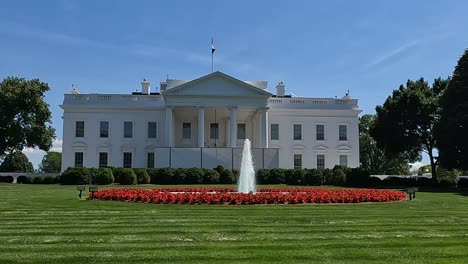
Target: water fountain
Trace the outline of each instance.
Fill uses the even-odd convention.
[[[249,139],[246,139],[244,142],[240,172],[240,175],[238,185],[238,192],[241,193],[251,193],[249,192],[256,193],[255,180],[255,173],[253,165],[251,150],[251,144]]]

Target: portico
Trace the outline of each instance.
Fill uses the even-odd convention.
[[[251,139],[253,147],[262,148],[268,148],[268,100],[271,94],[264,90],[233,78],[220,72],[214,73],[178,86],[163,92],[166,105],[165,141],[167,147],[224,147],[235,148],[241,146],[245,138]]]

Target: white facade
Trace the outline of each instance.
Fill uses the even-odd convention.
[[[239,169],[244,138],[251,139],[253,156],[256,168],[311,168],[322,167],[331,168],[337,164],[342,164],[351,167],[359,166],[358,104],[356,99],[345,97],[341,99],[325,98],[301,98],[284,96],[284,84],[280,83],[276,87],[276,96],[267,91],[267,83],[242,81],[220,72],[215,72],[194,80],[169,80],[161,83],[161,91],[152,93],[146,79],[142,83],[142,93],[124,94],[65,94],[64,102],[61,106],[64,111],[63,122],[62,170],[74,166],[95,167],[103,166],[160,167],[198,167],[211,168],[221,165],[227,168]]]

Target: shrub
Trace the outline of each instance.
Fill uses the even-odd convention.
[[[290,169],[285,172],[286,184],[291,185],[303,185],[304,183],[304,177],[305,171],[301,169]]]
[[[327,168],[323,170],[323,175],[322,173],[323,179],[323,184],[330,185],[332,185],[333,177],[333,171],[331,169]]]
[[[335,168],[337,169],[333,169],[333,176],[331,182],[331,184],[336,186],[340,186],[344,185],[344,184],[346,180],[346,175],[344,171],[340,168]]]
[[[454,170],[452,170],[450,174],[442,176],[438,178],[439,181],[439,185],[445,187],[456,186],[457,184],[457,174],[452,172],[454,172]]]
[[[44,177],[38,176],[39,177],[34,177],[33,182],[33,184],[43,184],[44,180]]]
[[[225,169],[220,173],[220,178],[219,180],[221,184],[231,184],[236,182],[236,179],[234,173],[231,171],[233,170]]]
[[[178,168],[173,170],[173,174],[171,178],[168,179],[169,182],[167,183],[174,184],[184,184],[186,180],[187,169],[185,168]]]
[[[44,176],[43,183],[44,184],[55,184],[56,182],[56,177],[52,176],[46,176],[45,178]]]
[[[207,169],[203,169],[204,173],[204,175],[202,181],[205,184],[218,184],[220,179],[220,175],[217,170]]]
[[[123,173],[124,168],[120,167],[111,167],[111,170],[114,177],[114,182],[119,183],[120,183],[120,177],[124,172]]]
[[[156,168],[149,168],[147,169],[146,169],[148,174],[150,178],[150,183],[152,184],[156,184],[159,182],[157,182],[159,177],[159,173],[160,169]]]
[[[269,174],[267,182],[269,184],[283,184],[286,182],[285,179],[285,174],[287,170],[280,168],[269,169]]]
[[[359,167],[357,168],[352,168],[346,175],[346,183],[348,186],[359,187],[364,187],[369,180],[370,176],[370,173],[366,170]]]
[[[28,184],[32,184],[34,179],[32,178],[34,177],[20,176],[17,179],[17,183]]]
[[[145,168],[142,168],[138,169],[134,169],[135,173],[137,176],[138,184],[149,184],[151,181],[151,179],[147,172]]]
[[[269,179],[271,171],[272,170],[264,169],[258,169],[256,172],[256,180],[258,184],[267,184],[269,183]]]
[[[434,183],[432,183],[432,179],[430,179],[425,177],[422,177],[418,178],[415,184],[416,185],[420,187],[425,187],[430,186]]]
[[[13,176],[0,176],[0,182],[9,183],[13,183],[14,179]]]
[[[114,177],[110,168],[99,168],[97,171],[97,172],[94,177],[93,183],[99,185],[103,185],[112,184],[114,181]]]
[[[202,183],[202,180],[204,176],[204,172],[202,169],[198,168],[191,168],[187,170],[186,179],[186,184],[197,184]]]
[[[366,183],[367,187],[378,187],[382,185],[382,180],[380,178],[376,177],[370,177],[367,184]]]
[[[119,176],[121,186],[122,185],[134,185],[138,183],[137,177],[133,169],[129,168],[124,168],[121,170],[121,174]]]
[[[460,178],[457,183],[457,187],[460,188],[464,188],[462,189],[468,188],[468,179],[464,178]]]
[[[61,175],[60,180],[61,180],[61,184],[68,185],[73,185],[86,184],[90,182],[90,178],[91,176],[88,168],[82,168],[70,167],[65,170]]]
[[[159,170],[157,181],[158,184],[172,184],[173,176],[175,172],[175,169],[169,168],[163,168]]]
[[[322,170],[316,169],[304,169],[303,176],[303,185],[320,185],[322,184],[323,172]]]

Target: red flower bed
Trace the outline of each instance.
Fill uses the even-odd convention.
[[[296,204],[319,203],[350,203],[373,202],[386,202],[406,199],[406,194],[402,192],[386,190],[360,189],[331,189],[309,188],[268,188],[260,189],[254,194],[235,193],[233,188],[164,188],[162,189],[110,189],[100,190],[94,194],[94,199],[128,201],[167,204],[233,204],[237,205],[258,204]]]

